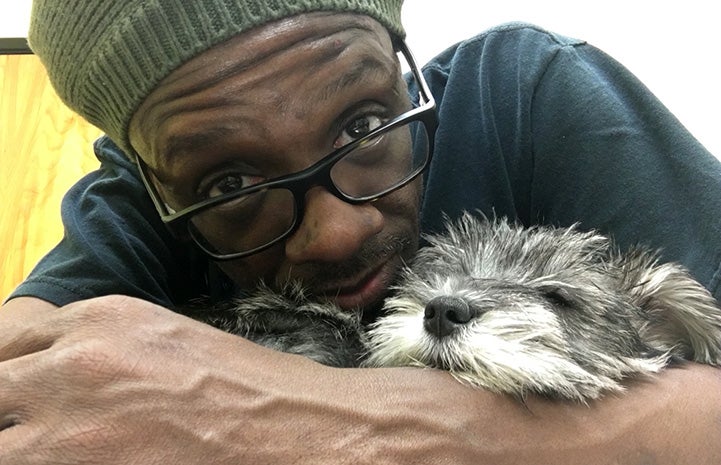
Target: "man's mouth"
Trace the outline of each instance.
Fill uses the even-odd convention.
[[[380,313],[384,299],[388,296],[390,289],[406,259],[413,251],[409,248],[414,244],[404,236],[392,236],[366,245],[360,253],[348,260],[336,263],[328,263],[318,262],[305,264],[296,275],[287,277],[300,281],[308,293],[308,297],[329,301],[349,313],[360,313],[365,321],[373,321]]]
[[[392,260],[383,263],[358,279],[348,281],[331,286],[320,292],[319,294],[335,303],[337,305],[345,310],[366,309],[370,306],[375,305],[379,305],[386,296],[388,292],[388,287],[394,274],[395,267]]]

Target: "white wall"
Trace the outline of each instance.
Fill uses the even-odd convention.
[[[404,23],[408,32],[408,42],[418,59],[423,62],[453,43],[499,23],[516,20],[531,22],[565,35],[584,39],[606,51],[624,64],[649,86],[712,153],[721,159],[721,29],[718,25],[721,17],[714,2],[706,0],[607,0],[603,2],[584,2],[577,0],[406,0],[404,8]],[[31,0],[0,0],[0,37],[25,36]]]
[[[0,37],[26,37],[29,22],[30,12],[31,0],[0,0]]]

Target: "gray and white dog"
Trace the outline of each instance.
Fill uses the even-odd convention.
[[[423,366],[449,370],[456,378],[475,386],[523,398],[528,393],[586,402],[607,392],[622,391],[625,378],[654,374],[671,363],[686,360],[721,366],[721,312],[712,296],[679,265],[658,263],[655,255],[639,248],[621,255],[608,238],[594,232],[583,232],[575,228],[521,227],[504,220],[491,221],[468,214],[449,224],[446,233],[427,237],[430,246],[420,249],[412,264],[404,270],[392,296],[385,301],[384,316],[367,328],[362,326],[359,318],[328,303],[310,301],[300,285],[289,285],[281,294],[262,286],[246,299],[226,301],[197,313],[199,319],[277,350],[304,355],[331,366]]]

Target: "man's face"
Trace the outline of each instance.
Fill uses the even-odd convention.
[[[379,23],[367,17],[354,15],[309,14],[283,20],[243,34],[202,54],[175,71],[158,86],[143,103],[131,121],[130,140],[151,171],[151,179],[165,202],[176,211],[198,202],[230,185],[252,184],[302,170],[345,143],[354,128],[378,124],[409,109],[407,90],[387,32]],[[260,253],[219,265],[241,287],[253,286],[260,279],[277,286],[289,280],[301,280],[314,295],[329,297],[345,309],[361,308],[367,311],[377,308],[402,263],[414,254],[418,246],[418,214],[421,185],[418,180],[376,201],[359,205],[345,203],[320,186],[311,188],[305,196],[305,213],[297,230],[285,240]],[[232,235],[234,231],[218,231],[219,235]]]

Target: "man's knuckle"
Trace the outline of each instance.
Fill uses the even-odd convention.
[[[102,384],[111,382],[120,378],[127,378],[135,372],[135,364],[125,352],[107,341],[100,339],[90,339],[73,344],[59,350],[56,357],[59,365],[82,375],[83,379],[93,383],[98,383]]]

